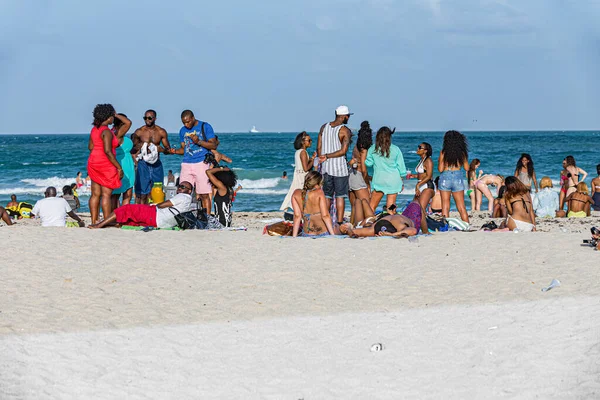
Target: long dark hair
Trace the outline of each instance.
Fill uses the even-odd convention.
[[[372,135],[372,130],[368,121],[363,121],[359,130],[358,135],[356,146],[359,151],[368,150],[371,146],[373,142]]]
[[[505,184],[506,190],[504,194],[504,198],[508,200],[512,198],[520,195],[524,195],[531,190],[525,186],[519,179],[513,176],[508,176],[505,180]]]
[[[229,192],[231,190],[236,186],[237,182],[237,174],[232,170],[221,170],[214,173],[214,177],[216,178],[224,184],[228,189]]]
[[[465,136],[456,130],[451,130],[446,132],[444,136],[442,152],[444,155],[444,162],[449,166],[461,166],[468,158],[468,142]]]
[[[432,156],[433,152],[432,147],[429,143],[425,142],[422,142],[423,148],[424,148],[426,152],[426,156],[425,159]]]
[[[527,169],[527,173],[530,178],[534,177],[533,176],[534,170],[534,165],[532,159],[530,155],[526,153],[523,153],[519,159],[516,165],[515,173],[519,174],[523,166],[522,158],[523,159],[524,158],[528,160]]]
[[[391,135],[395,132],[395,128],[391,131],[389,127],[385,126],[379,129],[376,136],[375,145],[375,152],[387,158],[390,156],[390,149],[392,140],[391,139]]]
[[[304,139],[307,135],[307,131],[303,131],[297,135],[294,142],[294,147],[297,151],[298,150],[303,148],[303,143]]]
[[[93,114],[94,119],[93,124],[98,129],[102,124],[105,121],[115,114],[115,108],[110,104],[99,104],[94,107]]]
[[[468,180],[469,184],[470,184],[472,180],[476,179],[476,165],[480,164],[480,160],[476,158],[471,161],[468,174]]]
[[[576,167],[576,163],[574,157],[571,155],[570,155],[566,157],[565,160],[567,166],[571,166]]]

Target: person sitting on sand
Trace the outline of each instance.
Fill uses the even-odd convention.
[[[17,200],[17,196],[14,194],[11,195],[11,200],[7,205],[5,209],[6,212],[8,212],[9,216],[13,217],[17,217],[19,219],[23,218],[22,217],[19,211],[19,203]]]
[[[430,207],[430,212],[433,213],[437,213],[441,214],[442,212],[442,204],[441,193],[438,188],[439,180],[439,176],[434,179],[435,189],[435,193],[431,199],[429,207]]]
[[[534,199],[533,204],[536,216],[544,218],[550,218],[564,216],[564,213],[560,216],[559,207],[559,194],[552,189],[553,185],[551,180],[548,176],[544,176],[540,181],[540,190]]]
[[[74,196],[71,185],[66,185],[62,188],[63,194],[62,198],[66,200],[71,208],[72,210],[77,211],[80,207],[80,202],[78,197]]]
[[[9,214],[4,207],[0,206],[0,219],[6,223],[8,226],[13,225],[12,221]]]
[[[177,186],[177,194],[170,199],[155,205],[141,204],[127,204],[115,209],[103,222],[88,226],[92,229],[103,228],[109,226],[118,226],[123,225],[152,227],[169,229],[178,226],[174,216],[178,213],[183,213],[190,210],[192,201],[191,195],[193,188],[190,182],[184,181]]]
[[[293,237],[302,236],[329,235],[339,234],[339,229],[337,225],[334,226],[327,206],[327,202],[322,188],[323,182],[323,176],[318,171],[311,171],[306,175],[303,189],[297,189],[293,192],[292,199],[292,207],[294,212],[293,233]],[[302,232],[299,231],[302,224]]]
[[[45,198],[41,200],[37,201],[30,214],[31,218],[40,217],[42,227],[63,227],[67,226],[66,218],[68,214],[72,218],[77,221],[79,227],[84,227],[85,225],[79,216],[73,211],[68,202],[64,198],[56,197],[57,192],[55,187],[48,187],[45,192]]]
[[[237,175],[227,167],[221,166],[217,166],[206,171],[206,173],[214,191],[213,199],[214,211],[215,216],[223,227],[231,227],[232,219],[232,204],[235,192],[233,188],[237,183]]]
[[[592,208],[596,211],[600,211],[600,165],[599,163],[596,167],[597,172],[598,176],[591,181],[592,193],[592,198],[594,201],[594,205],[593,203]]]
[[[498,190],[498,195],[496,199],[494,199],[494,206],[492,216],[492,218],[506,218],[508,214],[504,196],[506,191],[506,186],[502,185]]]
[[[516,229],[527,232],[536,231],[535,216],[529,189],[516,177],[512,176],[508,176],[505,180],[506,191],[504,196],[508,214],[507,219],[501,224],[501,228],[507,228],[512,231]]]
[[[583,182],[579,182],[576,187],[576,191],[568,196],[566,200],[568,207],[567,217],[576,217],[583,218],[591,215],[591,205],[595,203],[592,198],[589,196],[589,192],[587,184]]]
[[[483,196],[487,197],[488,203],[488,211],[491,216],[493,214],[493,210],[494,198],[489,189],[487,185],[492,185],[499,189],[503,185],[504,181],[503,176],[499,175],[486,174],[482,176],[475,180],[473,184],[475,193],[476,203],[475,210],[480,210]]]
[[[369,202],[365,199],[355,199],[356,218],[361,220],[354,228],[351,224],[343,224],[340,228],[341,232],[354,238],[380,236],[405,237],[417,235],[421,230],[423,234],[428,234],[428,230],[425,210],[423,209],[418,201],[411,202],[401,214],[390,214],[382,213],[376,218]]]

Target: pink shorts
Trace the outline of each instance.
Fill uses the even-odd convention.
[[[194,186],[195,184],[197,194],[208,194],[212,193],[212,187],[208,178],[206,172],[210,167],[210,165],[204,162],[197,163],[182,163],[181,166],[180,178],[180,183],[184,181],[190,182]]]

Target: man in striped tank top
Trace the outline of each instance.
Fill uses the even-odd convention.
[[[327,202],[327,207],[331,207],[331,200],[335,194],[336,199],[337,219],[338,224],[343,223],[345,199],[348,195],[349,185],[349,173],[346,156],[349,147],[351,136],[351,131],[346,126],[351,114],[347,106],[338,106],[335,112],[335,120],[325,124],[321,127],[318,138],[317,150],[321,164],[321,172],[324,178],[323,189]]]

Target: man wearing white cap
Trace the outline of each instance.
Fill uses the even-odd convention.
[[[336,199],[337,219],[338,224],[343,223],[345,199],[348,195],[349,181],[349,174],[346,156],[349,147],[351,136],[351,131],[345,126],[351,114],[347,106],[343,105],[336,108],[334,121],[324,124],[321,128],[319,133],[317,149],[321,166],[321,172],[324,178],[323,189],[327,202],[328,209],[331,205],[331,200],[335,194]]]

